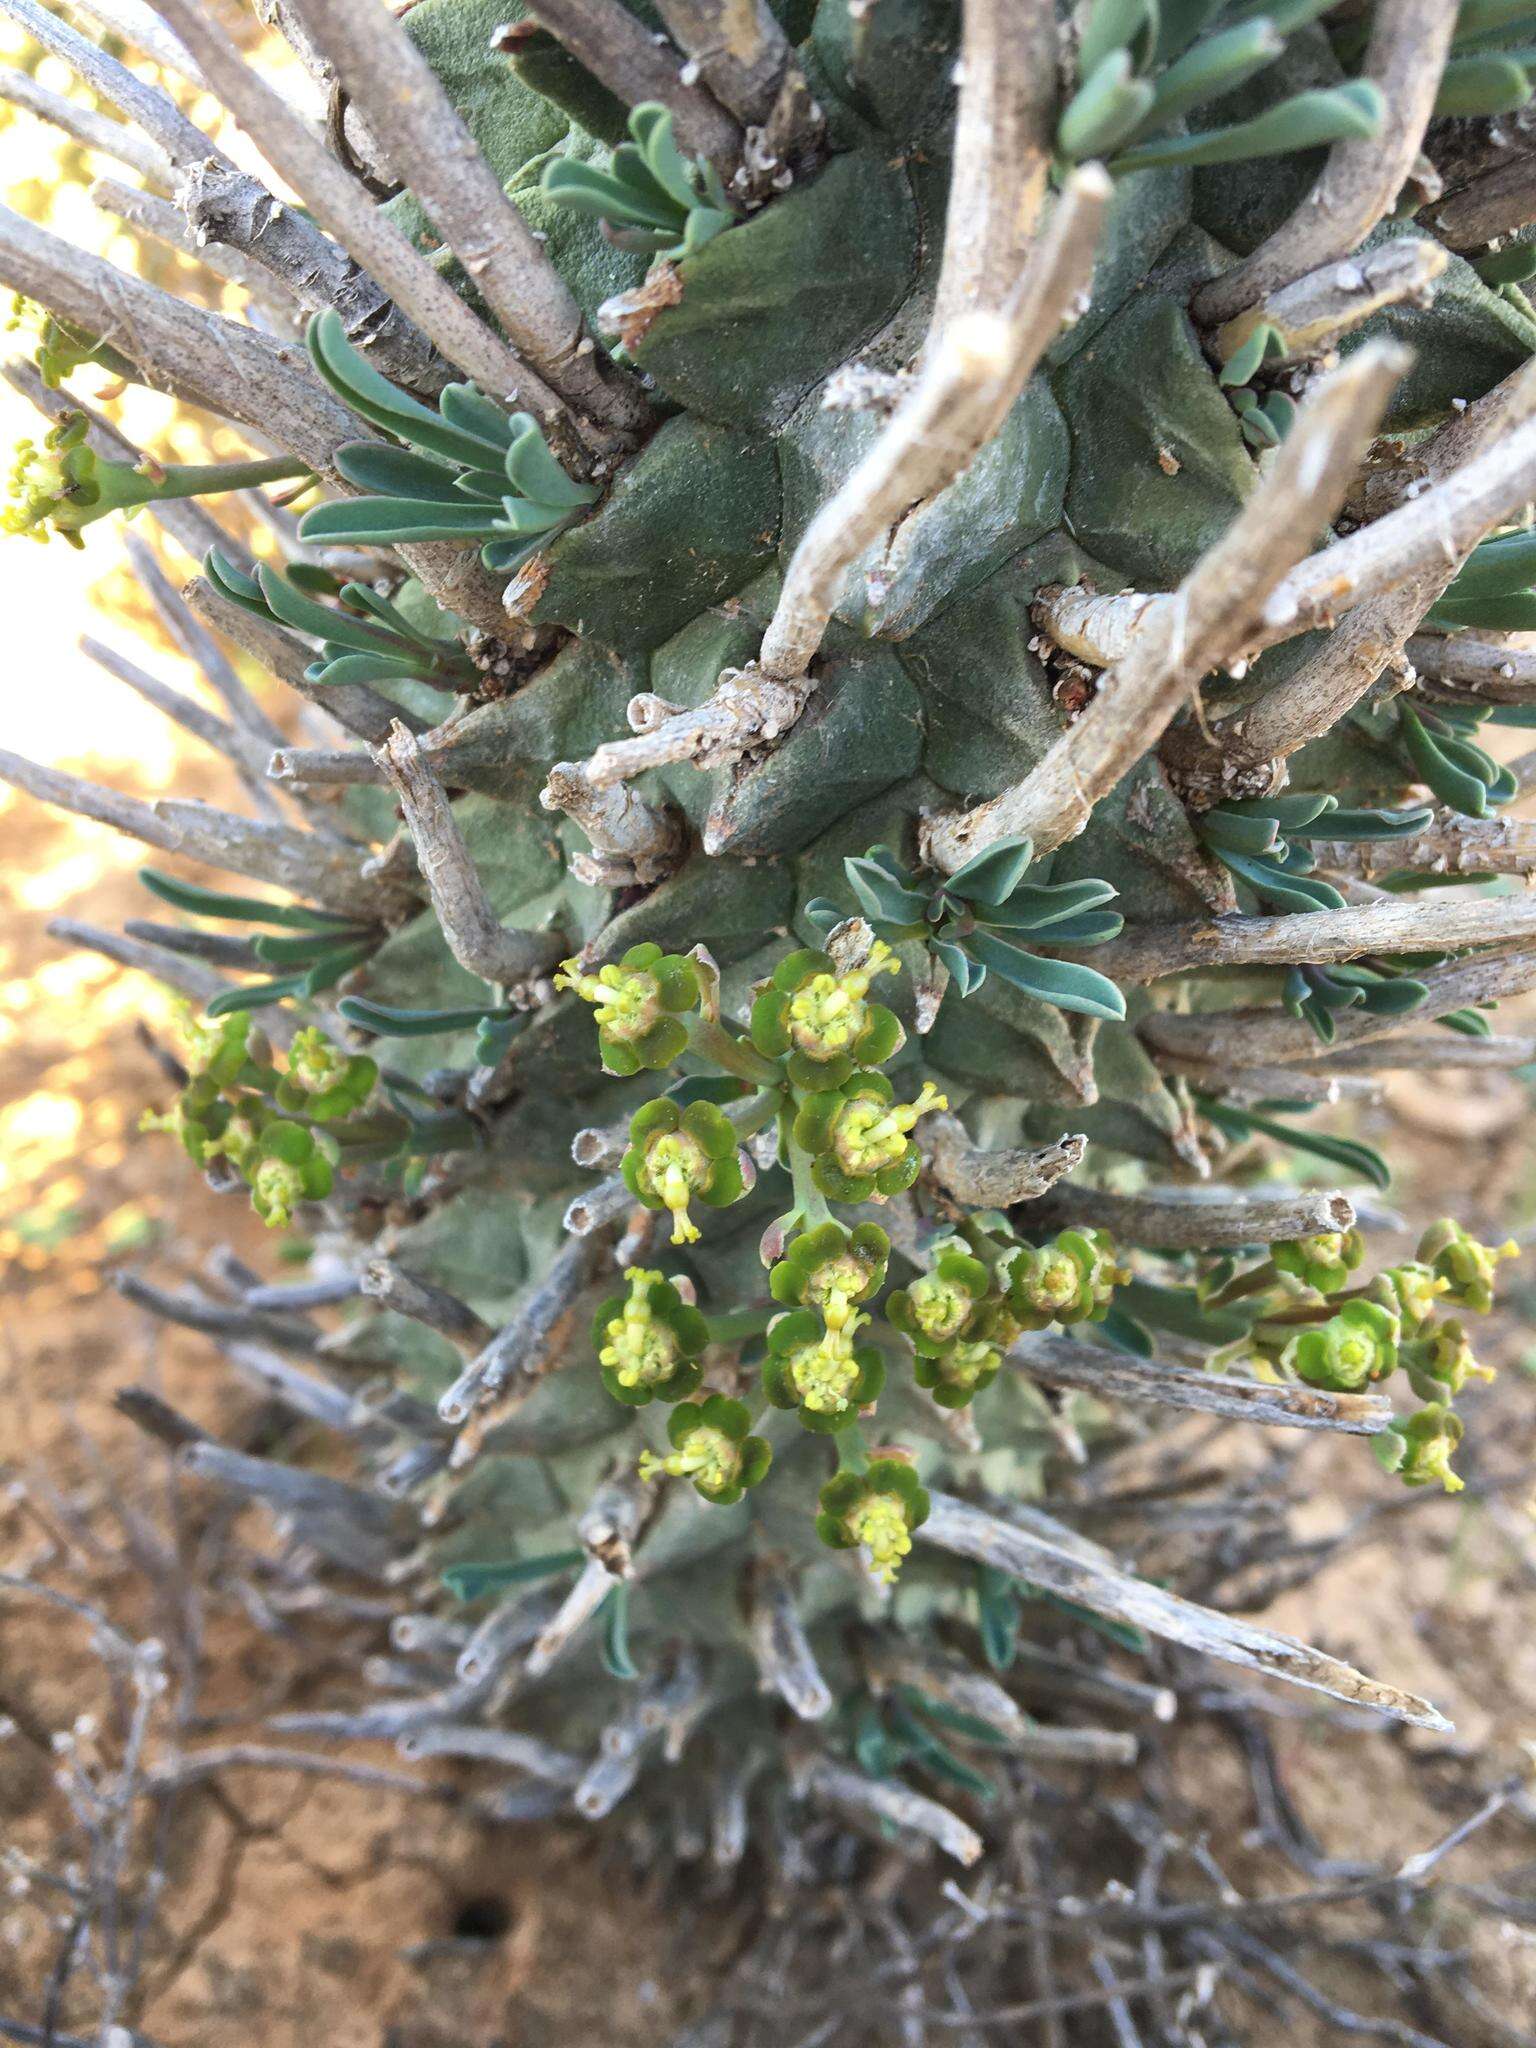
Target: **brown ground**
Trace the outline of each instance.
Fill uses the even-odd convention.
[[[164,2048],[562,2048],[563,2043],[662,2044],[707,1993],[698,1959],[725,1946],[721,1911],[707,1945],[603,1863],[589,1834],[479,1831],[431,1804],[376,1790],[246,1771],[181,1796],[164,1855],[166,1879],[130,2020]],[[0,1477],[15,1482],[0,1504],[0,1564],[96,1600],[131,1634],[159,1631],[116,1499],[167,1529],[167,1466],[110,1407],[115,1387],[146,1380],[187,1411],[237,1430],[258,1408],[214,1372],[202,1340],[150,1324],[109,1289],[112,1269],[157,1247],[156,1277],[173,1281],[219,1240],[270,1269],[270,1248],[242,1203],[214,1201],[165,1142],[130,1137],[138,1105],[162,1092],[134,1022],[153,1002],[140,980],[62,951],[43,936],[41,910],[115,922],[139,909],[130,866],[107,865],[100,838],[16,801],[0,812],[0,870],[10,877],[0,974],[6,1180],[0,1187],[0,1247],[9,1309],[0,1332]],[[1433,1698],[1457,1720],[1457,1736],[1324,1735],[1303,1717],[1277,1722],[1274,1737],[1304,1815],[1328,1850],[1399,1860],[1439,1838],[1514,1767],[1536,1732],[1536,1542],[1518,1489],[1469,1507],[1438,1501],[1377,1525],[1371,1542],[1271,1609],[1265,1619]],[[86,1626],[0,1588],[0,1709],[16,1726],[0,1747],[0,1801],[8,1847],[54,1871],[79,1850],[55,1781],[50,1739],[88,1713],[110,1721],[110,1693]],[[1459,1191],[1465,1220],[1514,1202],[1528,1215],[1533,1187],[1522,1089],[1509,1080],[1454,1088],[1395,1087],[1394,1144],[1413,1148],[1422,1188]],[[1248,1780],[1229,1747],[1193,1730],[1171,1750],[1177,1785],[1240,1889],[1290,1889],[1296,1875],[1251,1838]],[[15,1875],[0,1911],[0,2018],[40,2024],[69,1938],[70,1900]],[[230,1739],[225,1719],[279,1678],[271,1641],[220,1610],[207,1618],[199,1741]],[[1309,1447],[1307,1523],[1321,1530],[1391,1488],[1356,1444],[1336,1439]],[[1536,2000],[1536,1946],[1529,1931],[1487,1920],[1469,1930],[1487,1996],[1512,2016]],[[1534,1468],[1536,1393],[1517,1363],[1487,1400],[1487,1467],[1504,1475]],[[1529,1820],[1508,1812],[1445,1865],[1467,1879],[1529,1858]],[[55,2002],[60,2039],[92,2030],[99,1996],[83,1951]],[[188,1494],[180,1507],[185,1538],[210,1505]],[[1326,2025],[1287,2039],[1341,2039]]]

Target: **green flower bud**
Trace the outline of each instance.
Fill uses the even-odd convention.
[[[1320,1233],[1272,1244],[1270,1254],[1273,1264],[1280,1272],[1299,1279],[1306,1285],[1325,1295],[1340,1291],[1348,1284],[1349,1276],[1363,1263],[1366,1247],[1363,1235],[1356,1228],[1347,1231]]]
[[[863,1408],[875,1401],[883,1387],[886,1370],[879,1351],[870,1346],[857,1346],[854,1339],[870,1318],[853,1311],[837,1329],[829,1328],[813,1310],[801,1308],[775,1318],[767,1332],[768,1354],[763,1364],[762,1390],[773,1407],[796,1410],[804,1427],[819,1433],[832,1433],[852,1425]]]
[[[595,975],[584,971],[576,958],[564,961],[553,979],[556,989],[569,989],[595,1007],[601,1057],[607,1071],[623,1076],[668,1067],[688,1045],[688,1028],[680,1019],[699,1004],[701,990],[697,970],[692,962],[679,955],[664,955],[658,945],[647,943],[630,948],[617,963],[604,964]]]
[[[1519,1248],[1511,1238],[1499,1247],[1489,1247],[1472,1238],[1457,1222],[1444,1218],[1426,1231],[1417,1248],[1418,1259],[1429,1264],[1435,1275],[1447,1282],[1443,1297],[1452,1306],[1484,1314],[1492,1307],[1494,1296],[1494,1269],[1500,1261],[1518,1256]]]
[[[884,1075],[870,1074],[844,1084],[840,1089],[810,1094],[802,1103],[793,1128],[793,1141],[812,1158],[814,1185],[830,1200],[846,1202],[887,1199],[911,1186],[920,1169],[920,1155],[909,1134],[922,1115],[947,1106],[947,1099],[926,1081],[914,1103],[896,1103],[891,1083]]]
[[[875,977],[899,973],[900,963],[885,941],[876,940],[863,966],[839,972],[829,954],[811,950],[794,951],[777,965],[768,987],[755,999],[749,1031],[756,1049],[769,1058],[788,1054],[788,1077],[798,1087],[820,1091],[842,1084],[858,1066],[880,1066],[898,1050],[905,1035],[892,1011],[867,999]]]
[[[1405,1483],[1414,1486],[1438,1484],[1449,1494],[1462,1490],[1465,1482],[1451,1469],[1450,1461],[1463,1435],[1464,1425],[1454,1410],[1441,1403],[1431,1402],[1417,1412],[1398,1428],[1407,1445],[1398,1472]]]
[[[953,1352],[964,1335],[972,1334],[977,1312],[992,1287],[992,1276],[987,1266],[954,1241],[935,1247],[931,1269],[906,1288],[896,1290],[885,1305],[889,1321],[909,1339],[920,1359],[940,1359]]]
[[[918,1354],[914,1364],[914,1376],[918,1385],[930,1391],[938,1406],[955,1409],[965,1406],[997,1377],[1003,1363],[1003,1352],[995,1342],[986,1337],[962,1338],[948,1345],[941,1354],[932,1356]]]
[[[1355,1391],[1390,1374],[1398,1364],[1399,1317],[1378,1303],[1361,1299],[1346,1303],[1327,1323],[1301,1331],[1285,1345],[1280,1362],[1309,1385],[1337,1391]]]
[[[1102,1230],[1064,1230],[1049,1246],[1021,1246],[1005,1263],[1009,1308],[1023,1330],[1040,1330],[1052,1323],[1068,1325],[1087,1320],[1101,1320],[1112,1302],[1114,1289],[1130,1280],[1129,1271],[1116,1265],[1112,1239]]]
[[[699,1100],[682,1109],[669,1098],[658,1098],[642,1106],[630,1124],[631,1142],[621,1161],[621,1173],[629,1189],[646,1208],[668,1210],[673,1216],[672,1244],[679,1245],[697,1241],[701,1233],[688,1215],[690,1202],[695,1198],[712,1207],[728,1206],[746,1193],[747,1181],[733,1128],[715,1104]]]
[[[323,1199],[334,1186],[334,1164],[328,1148],[332,1142],[297,1124],[278,1119],[266,1124],[240,1166],[252,1191],[252,1207],[269,1228],[288,1227],[300,1202]]]
[[[632,1266],[624,1272],[628,1293],[607,1299],[597,1310],[593,1325],[593,1339],[607,1392],[628,1406],[643,1406],[655,1399],[674,1403],[695,1391],[703,1375],[698,1360],[708,1341],[707,1321],[696,1307],[684,1301],[677,1287],[659,1272]]]
[[[297,1032],[290,1050],[288,1070],[276,1086],[276,1098],[280,1108],[324,1122],[347,1116],[362,1106],[374,1089],[378,1074],[377,1063],[369,1057],[348,1054],[316,1026]]]
[[[697,1402],[687,1401],[672,1408],[666,1428],[672,1452],[662,1458],[648,1451],[640,1454],[639,1473],[647,1481],[666,1476],[689,1478],[702,1498],[716,1505],[729,1506],[740,1500],[745,1490],[760,1483],[771,1465],[772,1449],[763,1438],[750,1434],[750,1416],[745,1404],[714,1393]]]
[[[1412,1333],[1420,1329],[1434,1314],[1440,1297],[1446,1293],[1449,1283],[1426,1265],[1416,1262],[1403,1262],[1376,1275],[1369,1287],[1370,1297],[1399,1315],[1404,1331]]]
[[[788,1306],[805,1306],[819,1311],[829,1329],[839,1330],[848,1325],[854,1306],[871,1298],[884,1282],[890,1247],[888,1235],[872,1222],[858,1225],[851,1231],[832,1220],[797,1236],[769,1272],[769,1286],[774,1299]]]
[[[177,1033],[183,1064],[192,1076],[206,1077],[220,1089],[247,1077],[247,1063],[251,1056],[252,1017],[242,1010],[205,1022],[195,1016],[189,1003],[178,1003]]]
[[[88,423],[83,413],[68,413],[44,437],[40,444],[27,438],[18,443],[8,483],[8,503],[0,518],[0,531],[46,541],[54,531],[76,548],[84,547],[78,529],[114,507],[102,499],[101,470],[117,470],[123,465],[100,465],[86,443]]]
[[[1413,1390],[1429,1402],[1459,1395],[1469,1379],[1491,1381],[1497,1377],[1494,1369],[1478,1363],[1463,1323],[1452,1318],[1435,1326],[1403,1348],[1403,1358]]]
[[[893,1584],[903,1558],[912,1550],[912,1534],[927,1519],[931,1502],[912,1465],[901,1458],[887,1457],[873,1460],[865,1472],[840,1471],[821,1489],[816,1527],[820,1540],[835,1549],[865,1548],[872,1574],[887,1584]]]

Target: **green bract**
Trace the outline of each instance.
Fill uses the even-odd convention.
[[[1465,1482],[1451,1469],[1451,1459],[1464,1433],[1464,1425],[1459,1415],[1444,1403],[1431,1402],[1416,1412],[1399,1428],[1406,1445],[1398,1469],[1400,1477],[1411,1486],[1439,1484],[1447,1494],[1462,1491]]]
[[[1003,840],[946,877],[921,877],[905,869],[889,847],[877,846],[842,863],[858,907],[884,941],[921,940],[962,998],[982,988],[989,971],[1021,992],[1063,1010],[1117,1020],[1125,1016],[1125,1001],[1112,981],[1079,963],[1044,959],[1022,949],[1025,943],[1076,947],[1101,943],[1120,934],[1124,919],[1101,908],[1117,895],[1112,884],[1090,879],[1053,885],[1024,880],[1034,853],[1029,839]],[[808,921],[828,933],[845,915],[833,900],[819,897],[805,907]]]
[[[508,415],[470,384],[449,384],[440,392],[436,411],[394,386],[349,344],[340,316],[328,308],[311,319],[306,335],[311,359],[320,376],[364,419],[405,445],[397,447],[370,441],[345,444],[335,456],[340,473],[364,495],[319,505],[300,522],[301,537],[312,543],[377,544],[439,541],[478,542],[485,567],[505,574],[551,540],[600,497],[599,489],[569,477],[551,452],[537,423],[527,412]]]
[[[1334,1294],[1347,1286],[1350,1276],[1363,1262],[1366,1248],[1363,1235],[1355,1228],[1347,1231],[1320,1233],[1298,1239],[1280,1241],[1271,1246],[1270,1255],[1277,1269],[1323,1294]]]
[[[640,1455],[640,1476],[650,1480],[664,1475],[689,1478],[700,1496],[714,1505],[731,1506],[741,1499],[745,1491],[764,1480],[772,1460],[771,1446],[762,1438],[750,1433],[750,1410],[741,1402],[714,1393],[697,1402],[689,1401],[674,1407],[667,1420],[667,1435],[673,1450],[665,1458],[646,1451]]]
[[[912,1534],[929,1517],[930,1499],[911,1464],[895,1458],[876,1458],[863,1473],[841,1470],[821,1489],[816,1527],[821,1540],[834,1549],[865,1548],[872,1575],[888,1584],[894,1581],[903,1558],[910,1552]]]
[[[871,1073],[836,1089],[806,1095],[793,1124],[793,1142],[811,1157],[815,1185],[830,1201],[851,1202],[888,1199],[911,1186],[920,1171],[921,1157],[909,1134],[922,1115],[947,1106],[947,1100],[927,1081],[913,1103],[897,1103],[891,1082],[883,1075]]]
[[[703,159],[684,159],[673,138],[673,116],[665,107],[649,102],[634,106],[627,121],[632,141],[616,148],[606,169],[568,157],[556,157],[542,171],[541,188],[563,208],[599,217],[615,246],[681,259],[695,254],[736,219],[716,172]]]
[[[335,1182],[334,1151],[325,1135],[279,1118],[265,1123],[253,1146],[233,1160],[251,1188],[252,1206],[268,1227],[287,1227],[301,1202],[319,1200],[330,1193]]]
[[[828,954],[808,949],[791,953],[775,968],[770,984],[753,1002],[750,1024],[752,1043],[767,1057],[787,1055],[786,1072],[796,1087],[813,1090],[839,1086],[859,1067],[879,1067],[901,1047],[905,1034],[891,1010],[867,999],[875,977],[899,973],[899,963],[883,941],[877,940],[866,961],[859,967],[840,972]]]
[[[1285,1345],[1280,1361],[1307,1384],[1330,1390],[1355,1391],[1390,1374],[1398,1363],[1399,1318],[1377,1302],[1356,1299],[1345,1304],[1326,1324],[1300,1332]]]
[[[894,1291],[887,1300],[886,1313],[892,1324],[906,1336],[920,1355],[942,1357],[968,1329],[977,1308],[991,1289],[992,1279],[988,1266],[957,1245],[937,1247],[928,1271],[908,1286]]]
[[[797,1236],[768,1273],[772,1298],[788,1306],[806,1306],[820,1313],[829,1328],[838,1329],[847,1324],[853,1307],[870,1299],[883,1284],[891,1246],[887,1233],[874,1223],[861,1223],[851,1230],[831,1220]]]
[[[1130,1274],[1116,1264],[1113,1243],[1108,1233],[1100,1229],[1082,1230],[1068,1229],[1044,1246],[1022,1246],[1003,1263],[1010,1311],[1023,1330],[1040,1330],[1051,1324],[1071,1325],[1086,1320],[1102,1320],[1109,1308],[1115,1288],[1125,1282]]]
[[[856,1335],[870,1319],[854,1312],[835,1330],[811,1309],[794,1309],[774,1319],[767,1331],[768,1354],[763,1365],[763,1393],[775,1408],[796,1410],[804,1427],[820,1433],[836,1433],[857,1421],[860,1409],[876,1401],[885,1383],[885,1365],[877,1348],[855,1344]]]
[[[629,1146],[622,1157],[621,1172],[632,1193],[648,1208],[669,1210],[673,1220],[672,1243],[681,1244],[697,1241],[700,1233],[687,1212],[694,1198],[711,1207],[725,1207],[741,1198],[747,1186],[734,1130],[719,1109],[708,1101],[696,1101],[681,1109],[667,1097],[644,1104],[631,1121]]]
[[[1427,1264],[1436,1277],[1445,1282],[1444,1299],[1451,1306],[1487,1313],[1494,1302],[1494,1276],[1497,1263],[1519,1256],[1519,1248],[1512,1238],[1496,1248],[1480,1243],[1452,1219],[1442,1219],[1425,1232],[1417,1248],[1417,1260]]]
[[[675,1284],[658,1272],[632,1266],[625,1271],[628,1293],[605,1300],[594,1316],[593,1337],[605,1385],[614,1398],[628,1406],[643,1406],[655,1399],[676,1403],[699,1386],[703,1371],[697,1361],[708,1340],[708,1324],[699,1309],[684,1301]]]
[[[688,1042],[689,1032],[681,1017],[697,1007],[701,991],[697,970],[689,959],[664,953],[658,944],[643,943],[628,949],[617,963],[602,966],[595,975],[584,970],[577,959],[565,960],[553,980],[557,989],[569,989],[595,1006],[600,1049],[605,1067],[618,1076],[665,1068],[677,1058]]]
[[[372,1093],[378,1077],[378,1063],[365,1055],[349,1055],[315,1026],[297,1032],[290,1049],[288,1069],[275,1089],[277,1104],[288,1112],[299,1112],[316,1121],[327,1122],[349,1114],[361,1107]]]

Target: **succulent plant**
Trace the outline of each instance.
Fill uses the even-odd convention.
[[[1517,781],[1470,737],[1484,718],[1536,710],[1536,670],[1499,635],[1528,624],[1536,325],[1492,242],[1529,224],[1445,228],[1502,147],[1483,113],[1529,90],[1518,21],[1422,12],[1095,0],[1068,23],[1039,0],[753,0],[722,48],[718,1],[568,0],[507,25],[507,0],[285,0],[400,188],[380,203],[191,0],[156,9],[303,206],[280,206],[157,92],[30,0],[5,3],[183,168],[199,238],[240,254],[295,336],[201,309],[0,214],[0,276],[63,323],[37,398],[113,339],[113,371],[223,413],[324,493],[261,559],[199,512],[102,422],[69,418],[13,525],[78,527],[139,501],[207,567],[168,615],[211,664],[230,716],[202,728],[261,792],[264,815],[121,797],[3,756],[20,784],[256,888],[240,896],[147,870],[179,921],[86,940],[187,990],[203,1011],[166,1126],[205,1173],[353,1274],[334,1328],[284,1322],[336,1427],[341,1482],[197,1441],[197,1470],[282,1512],[291,1571],[369,1580],[375,1610],[444,1646],[387,1702],[354,1693],[304,1725],[335,1734],[489,1725],[538,1737],[505,1810],[609,1812],[683,1743],[750,1778],[754,1814],[834,1781],[841,1810],[892,1819],[892,1772],[957,1780],[928,1716],[870,1698],[867,1644],[1006,1666],[1027,1604],[1049,1597],[1140,1644],[1139,1628],[1429,1724],[1425,1702],[1137,1579],[1042,1509],[1064,1443],[1093,1454],[1121,1398],[1365,1435],[1407,1483],[1448,1485],[1474,1356],[1440,1304],[1482,1313],[1501,1257],[1447,1224],[1409,1262],[1371,1275],[1346,1189],[1390,1167],[1330,1117],[1331,1050],[1434,1063],[1416,1016],[1487,1033],[1486,1009],[1536,983],[1530,907],[1483,884],[1532,862],[1490,814]],[[330,745],[285,746],[207,628],[331,718]],[[900,1820],[952,1848],[972,1830],[914,1791]],[[1273,1156],[1315,1183],[1277,1193],[1252,1171]],[[1432,205],[1421,147],[1458,182]],[[1230,1181],[1199,1204],[1175,1181]]]

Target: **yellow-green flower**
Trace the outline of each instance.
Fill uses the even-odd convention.
[[[372,1092],[378,1076],[377,1062],[366,1056],[348,1054],[317,1027],[307,1027],[296,1034],[288,1055],[288,1069],[274,1090],[281,1109],[324,1122],[343,1117],[360,1108]]]
[[[1354,1300],[1347,1303],[1324,1324],[1300,1332],[1287,1343],[1281,1355],[1281,1362],[1311,1386],[1338,1391],[1355,1391],[1390,1374],[1398,1364],[1399,1317],[1378,1303],[1366,1300]]]
[[[1115,1288],[1128,1282],[1130,1273],[1117,1264],[1112,1239],[1103,1229],[1075,1230],[1064,1230],[1045,1246],[1022,1246],[1004,1262],[1010,1311],[1023,1330],[1040,1330],[1052,1323],[1070,1325],[1086,1320],[1102,1320],[1111,1304]]]
[[[772,1449],[763,1438],[750,1434],[750,1414],[745,1404],[714,1393],[697,1402],[686,1401],[673,1408],[666,1424],[671,1451],[666,1457],[642,1451],[638,1472],[646,1481],[666,1476],[689,1478],[700,1496],[715,1505],[729,1506],[740,1500],[745,1490],[761,1482],[771,1465]]]
[[[904,1459],[886,1457],[872,1461],[866,1472],[840,1471],[821,1490],[815,1529],[823,1542],[836,1549],[864,1548],[873,1576],[887,1584],[893,1583],[904,1558],[912,1549],[912,1534],[928,1517],[931,1502],[912,1465]]]
[[[1276,1270],[1301,1280],[1305,1285],[1325,1295],[1338,1292],[1348,1285],[1349,1277],[1363,1262],[1366,1249],[1364,1237],[1357,1229],[1313,1234],[1272,1244],[1270,1255]]]
[[[769,1326],[762,1378],[764,1396],[777,1408],[797,1411],[804,1427],[819,1433],[833,1433],[852,1425],[862,1408],[875,1401],[884,1386],[885,1366],[877,1348],[857,1345],[854,1339],[870,1318],[854,1312],[835,1329],[827,1326],[813,1310],[801,1308],[777,1317]]]
[[[1462,1490],[1465,1482],[1451,1469],[1451,1459],[1462,1437],[1464,1428],[1461,1418],[1446,1404],[1432,1402],[1419,1410],[1398,1428],[1406,1446],[1397,1471],[1405,1483],[1414,1486],[1438,1484],[1449,1494]]]
[[[871,1073],[845,1083],[840,1089],[819,1091],[804,1097],[793,1127],[793,1142],[811,1157],[814,1185],[830,1200],[844,1202],[884,1200],[912,1186],[922,1161],[910,1134],[922,1115],[947,1106],[947,1099],[926,1080],[913,1103],[898,1103],[888,1077]]]
[[[645,1207],[670,1211],[673,1219],[672,1243],[678,1245],[696,1242],[701,1234],[688,1212],[694,1198],[712,1207],[726,1207],[746,1193],[747,1182],[734,1129],[715,1104],[698,1100],[681,1109],[669,1098],[661,1097],[642,1106],[630,1123],[630,1144],[622,1157],[620,1172],[630,1190]]]
[[[794,1086],[821,1091],[841,1085],[858,1066],[879,1067],[900,1048],[904,1035],[895,1014],[868,998],[875,977],[899,973],[900,962],[885,941],[876,940],[864,964],[840,972],[828,953],[807,949],[793,952],[776,966],[769,985],[754,1001],[749,1033],[757,1050],[769,1058],[787,1055],[787,1073]]]
[[[696,1390],[703,1375],[698,1360],[708,1341],[707,1321],[696,1307],[684,1301],[676,1286],[660,1272],[631,1266],[624,1273],[628,1292],[608,1298],[595,1312],[593,1338],[607,1391],[627,1406],[643,1406],[656,1399],[673,1403]]]
[[[1499,1262],[1519,1256],[1519,1248],[1512,1238],[1494,1248],[1472,1238],[1456,1221],[1446,1218],[1427,1229],[1417,1248],[1417,1259],[1428,1264],[1436,1276],[1447,1282],[1443,1297],[1449,1305],[1483,1314],[1492,1308],[1494,1296],[1494,1271]]]
[[[687,1046],[689,1033],[681,1018],[698,1005],[701,989],[695,964],[680,955],[664,955],[659,945],[647,943],[630,948],[619,959],[589,974],[575,958],[564,961],[553,979],[556,989],[568,989],[594,1006],[601,1056],[607,1071],[623,1076],[668,1067]]]

